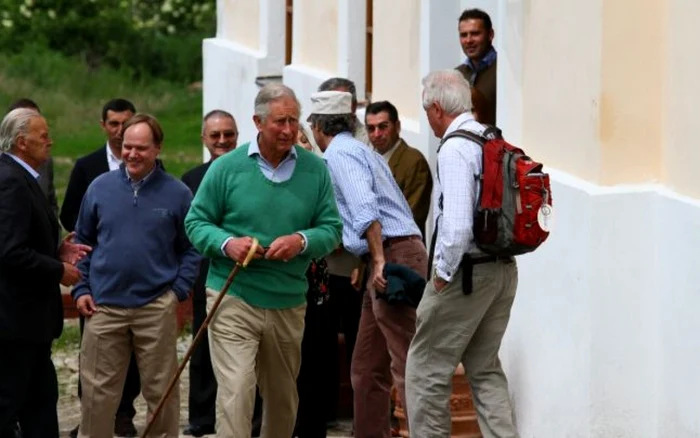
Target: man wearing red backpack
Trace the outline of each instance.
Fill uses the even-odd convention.
[[[480,428],[484,438],[518,438],[509,397],[507,381],[497,354],[508,323],[517,285],[517,266],[512,256],[490,255],[478,249],[474,240],[473,226],[475,209],[480,196],[479,177],[482,173],[482,149],[480,144],[462,136],[447,136],[458,130],[465,130],[482,136],[487,128],[476,121],[471,112],[470,85],[457,70],[433,72],[424,79],[423,103],[431,128],[437,137],[445,139],[438,150],[437,171],[433,195],[434,229],[430,252],[433,262],[429,267],[432,273],[417,311],[417,329],[409,350],[406,371],[406,387],[407,407],[411,435],[423,438],[449,438],[451,428],[449,407],[450,383],[458,363],[462,363],[471,385]]]

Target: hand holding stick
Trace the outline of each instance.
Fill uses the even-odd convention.
[[[161,398],[146,427],[140,438],[145,438],[152,427],[163,407],[165,402],[171,393],[175,385],[176,385],[194,350],[201,340],[230,286],[241,268],[246,268],[250,261],[255,257],[259,247],[259,243],[257,239],[253,238],[249,252],[242,263],[237,262],[231,271],[223,287],[192,342],[183,359],[176,373],[172,378],[168,385],[166,391]]]

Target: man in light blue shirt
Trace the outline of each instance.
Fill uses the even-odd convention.
[[[387,262],[406,266],[425,278],[427,273],[427,253],[418,227],[414,221],[410,207],[395,181],[385,159],[352,136],[355,118],[351,106],[352,98],[350,93],[337,91],[322,91],[312,95],[312,113],[309,119],[314,136],[322,151],[331,175],[339,211],[343,222],[343,245],[349,251],[369,263],[367,291],[364,297],[360,325],[351,367],[351,380],[354,391],[355,437],[389,436],[390,420],[389,404],[392,379],[398,390],[400,403],[404,404],[405,394],[404,376],[407,351],[415,330],[416,313],[414,308],[406,304],[389,303],[380,296],[386,292],[387,283],[383,270]]]

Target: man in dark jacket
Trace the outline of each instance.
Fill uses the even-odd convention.
[[[59,337],[63,326],[63,311],[59,283],[72,286],[79,280],[80,274],[74,265],[90,248],[70,242],[71,236],[59,244],[59,227],[56,217],[38,183],[38,169],[48,160],[52,143],[46,121],[36,110],[21,108],[8,113],[0,125],[0,199],[0,349],[4,358],[0,361],[0,435],[6,435],[18,421],[25,438],[57,438],[59,433],[56,406],[58,395],[57,377],[51,358],[51,342]]]
[[[215,411],[217,384],[212,367],[206,331],[204,336],[193,353],[190,363],[189,424],[184,431],[184,435],[191,435],[197,437],[215,433]],[[210,155],[210,160],[190,170],[183,175],[182,180],[195,195],[206,172],[213,161],[228,152],[237,147],[238,131],[234,117],[228,112],[221,110],[213,110],[204,116],[202,130],[202,140]],[[197,333],[206,316],[206,295],[205,286],[209,263],[208,259],[203,259],[193,292],[193,336]]]

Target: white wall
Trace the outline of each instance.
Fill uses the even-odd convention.
[[[700,236],[696,230],[700,229],[700,201],[680,196],[664,189],[660,191],[655,201],[657,249],[655,269],[659,272],[657,297],[659,346],[658,353],[658,377],[656,382],[658,406],[658,437],[700,437],[700,420],[698,414],[700,407],[700,380],[697,376],[700,369],[700,319],[697,311],[700,307],[700,272],[697,261],[697,250],[700,246]]]
[[[529,0],[421,0],[417,74],[422,77],[433,70],[453,67],[462,59],[455,21],[464,7],[480,7],[492,14],[499,53],[498,120],[507,137],[544,162],[552,176],[556,224],[551,237],[539,251],[519,258],[520,285],[501,353],[507,373],[521,437],[637,438],[700,437],[700,380],[695,376],[700,366],[700,316],[700,269],[695,268],[700,239],[700,202],[680,196],[655,184],[605,187],[594,184],[601,172],[600,110],[603,64],[602,0],[592,2]],[[277,69],[284,72],[284,82],[295,90],[308,116],[309,97],[322,81],[332,76],[348,76],[364,89],[364,37],[358,38],[358,29],[364,29],[363,1],[336,0],[338,13],[336,39],[338,54],[334,64],[320,69],[315,61],[310,65],[293,56],[294,63],[283,68],[273,37],[262,38],[259,51],[220,39],[205,40],[204,101],[206,111],[218,106],[233,112],[239,122],[242,142],[249,140],[255,131],[251,120],[256,76]],[[698,149],[692,141],[694,83],[692,73],[698,69],[682,46],[694,47],[692,20],[679,18],[686,10],[697,16],[692,0],[671,0],[667,17],[679,19],[668,40],[678,46],[668,52],[664,104],[681,115],[664,119],[664,126],[675,129],[664,147],[664,159],[677,177],[665,176],[674,184],[693,189],[697,174],[690,172]],[[421,107],[402,120],[404,139],[425,153],[434,164],[436,143]],[[270,0],[260,0],[261,35],[271,35],[269,28],[283,29],[283,16],[269,15]],[[588,34],[570,31],[579,28],[589,29]]]
[[[521,436],[554,437],[700,437],[697,409],[700,405],[700,381],[696,377],[700,364],[700,322],[695,312],[700,306],[700,275],[694,255],[700,242],[700,235],[691,231],[700,228],[700,203],[674,194],[658,186],[638,186],[601,188],[560,172],[552,171],[556,226],[549,240],[537,252],[518,258],[520,281],[511,320],[501,351],[516,409],[516,415]]]
[[[214,109],[223,109],[230,112],[236,119],[239,130],[239,144],[249,141],[258,133],[252,121],[254,100],[259,88],[255,82],[256,78],[266,76],[281,75],[284,64],[285,0],[259,0],[258,24],[250,24],[249,28],[258,31],[258,48],[251,48],[244,44],[228,38],[232,34],[222,31],[233,22],[240,21],[241,17],[236,15],[247,11],[232,10],[226,6],[226,0],[218,0],[217,38],[205,39],[203,43],[203,112],[206,113]]]

